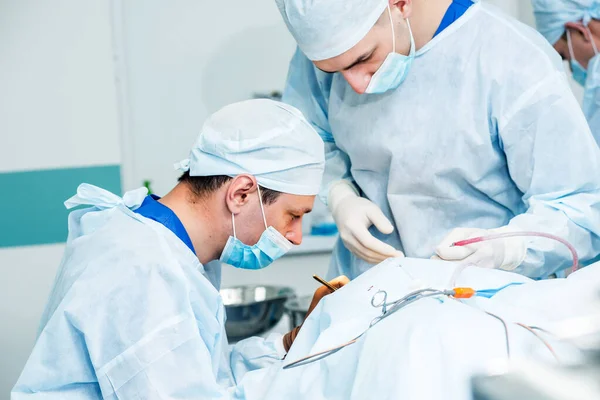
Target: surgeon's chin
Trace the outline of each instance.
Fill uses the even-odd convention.
[[[264,231],[264,227],[262,230],[257,231],[255,230],[247,232],[239,232],[237,237],[241,242],[249,246],[254,246],[259,241],[260,237]]]

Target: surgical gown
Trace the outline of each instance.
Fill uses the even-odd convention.
[[[277,366],[284,355],[280,334],[266,340],[255,338],[240,342],[230,352],[224,330],[225,310],[218,291],[209,280],[199,259],[175,234],[161,224],[135,213],[131,209],[140,205],[144,197],[126,207],[120,199],[109,205],[96,200],[111,194],[93,186],[91,194],[99,194],[97,198],[82,202],[96,207],[73,211],[69,218],[69,236],[64,256],[42,320],[41,330],[31,355],[12,393],[13,400],[33,398],[56,399],[152,399],[249,398],[252,391],[262,387],[260,367]]]
[[[383,235],[372,227],[371,234],[402,251],[409,257],[429,258],[437,245],[450,230],[459,227],[491,229],[507,225],[513,230],[538,231],[556,234],[570,241],[576,248],[582,261],[590,264],[600,252],[600,153],[580,108],[570,90],[559,56],[538,32],[478,2],[418,51],[406,80],[398,89],[381,94],[356,94],[339,73],[329,74],[320,71],[298,50],[292,59],[283,100],[301,109],[326,142],[326,169],[321,197],[326,197],[330,184],[343,178],[354,182],[365,197],[377,204],[396,227],[392,235]],[[567,248],[546,239],[527,240],[528,249],[525,260],[515,271],[533,278],[542,278],[568,267],[572,262]],[[373,266],[354,256],[338,240],[328,276],[346,275],[353,278]]]

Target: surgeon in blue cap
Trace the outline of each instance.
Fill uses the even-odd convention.
[[[321,181],[324,163],[323,142],[299,111],[288,105],[268,100],[250,100],[225,107],[207,120],[188,159],[176,164],[184,172],[175,188],[162,198],[148,196],[145,188],[126,193],[122,198],[94,186],[83,184],[66,204],[68,208],[80,205],[92,206],[74,211],[69,215],[69,235],[64,257],[42,319],[40,332],[31,355],[12,393],[12,399],[180,399],[245,398],[269,385],[260,368],[275,364],[283,358],[298,333],[299,327],[284,336],[274,334],[266,339],[253,338],[239,342],[230,352],[224,329],[226,316],[220,292],[220,261],[243,269],[258,269],[266,267],[302,241],[301,221],[304,214],[310,211]],[[329,290],[322,286],[315,292],[311,310]],[[338,288],[348,281],[344,276],[330,282]]]
[[[490,268],[511,270],[536,279],[561,273],[573,263],[565,246],[542,238],[512,237],[460,247],[452,245],[457,241],[492,234],[534,230],[556,235],[574,244],[584,265],[593,261],[600,255],[600,152],[579,105],[571,92],[560,57],[537,31],[477,0],[276,0],[283,19],[299,47],[291,62],[283,100],[300,109],[325,141],[326,164],[321,196],[327,202],[341,236],[335,249],[328,277],[343,274],[353,278],[385,259],[401,255],[422,258],[433,257]]]
[[[532,0],[537,28],[555,48],[564,60],[568,60],[573,77],[584,89],[583,110],[596,140],[600,144],[600,1],[596,0]]]

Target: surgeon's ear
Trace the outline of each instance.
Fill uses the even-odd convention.
[[[568,22],[565,24],[565,28],[570,30],[572,35],[581,34],[586,42],[590,42],[591,38],[588,29],[580,22]]]
[[[408,18],[411,16],[412,10],[412,0],[389,0],[389,4],[391,9],[396,8],[401,12],[403,18]]]
[[[241,210],[241,208],[249,202],[250,196],[253,193],[257,191],[257,183],[255,178],[252,175],[245,174],[239,175],[233,178],[226,192],[226,202],[230,212],[237,215]]]

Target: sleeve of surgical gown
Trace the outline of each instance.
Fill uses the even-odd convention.
[[[350,161],[347,154],[337,147],[328,120],[328,99],[334,74],[325,73],[317,69],[314,64],[297,48],[290,64],[286,85],[283,96],[283,101],[299,109],[319,134],[324,141],[326,162],[323,183],[318,197],[327,205],[327,197],[330,185],[335,182],[344,179],[354,183],[350,170]]]
[[[240,341],[233,346],[229,358],[232,372],[235,382],[241,382],[247,373],[261,369],[270,367],[284,358],[286,353],[283,344],[283,335],[276,333],[272,333],[267,338],[253,337]]]
[[[256,339],[229,353],[224,335],[222,308],[216,294],[210,294],[208,281],[205,287],[191,286],[189,281],[176,269],[155,264],[154,268],[139,268],[137,272],[131,273],[123,266],[123,276],[106,295],[106,300],[101,302],[86,317],[86,344],[104,397],[124,399],[142,398],[213,399],[220,398],[247,399],[262,391],[267,383],[262,380],[263,372],[257,368],[268,366],[281,357],[277,352],[276,346],[262,339]],[[232,355],[237,366],[238,377],[232,373],[230,362]]]
[[[580,108],[570,90],[564,73],[556,67],[543,69],[539,64],[515,73],[510,70],[516,80],[528,74],[530,79],[520,79],[526,82],[537,82],[531,85],[506,83],[501,90],[503,94],[498,102],[499,108],[503,110],[501,117],[496,122],[502,148],[505,153],[510,176],[523,193],[522,200],[527,209],[526,213],[515,216],[509,223],[510,230],[544,232],[559,236],[574,245],[583,264],[590,263],[600,252],[600,153]],[[571,255],[563,244],[547,239],[527,239],[528,249],[524,261],[516,271],[534,278],[542,278],[569,267],[572,263]]]

